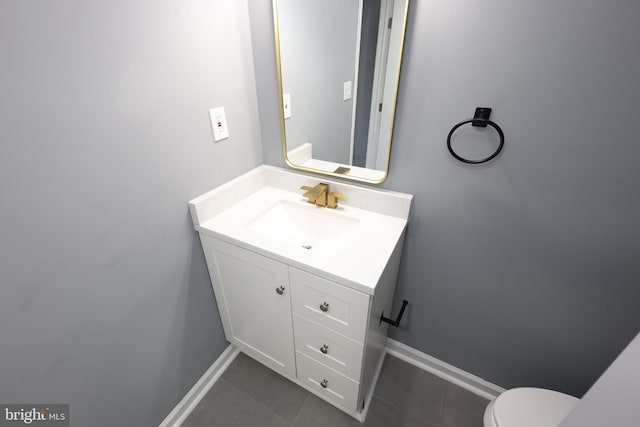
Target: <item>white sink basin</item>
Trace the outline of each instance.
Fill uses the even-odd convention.
[[[336,210],[308,203],[299,187],[317,185],[319,179],[269,166],[262,166],[191,201],[190,206],[196,230],[283,262],[323,276],[371,294],[396,246],[400,242],[406,226],[412,196],[405,194],[351,185],[322,178],[331,190],[346,194],[346,199],[342,200]]]
[[[248,222],[246,226],[249,231],[258,233],[277,240],[290,242],[307,250],[322,251],[327,254],[334,255],[340,252],[340,241],[348,239],[350,233],[354,231],[360,222],[359,219],[347,216],[338,212],[299,201],[295,202],[280,200]]]

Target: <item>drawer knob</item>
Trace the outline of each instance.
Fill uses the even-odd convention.
[[[329,348],[325,343],[320,349],[320,350],[323,354],[327,354],[328,352],[328,348]]]
[[[326,302],[324,302],[324,303],[320,305],[320,310],[324,312],[328,312],[329,308],[329,304]]]
[[[322,382],[320,382],[321,387],[326,388],[327,388],[328,384],[328,381],[325,379],[323,379]]]
[[[276,288],[276,291],[279,295],[283,295],[285,288],[282,286],[278,287],[280,288]]]

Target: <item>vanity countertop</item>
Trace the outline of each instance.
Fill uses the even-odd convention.
[[[368,294],[374,294],[376,285],[395,247],[399,244],[407,224],[412,195],[348,184],[323,178],[321,182],[329,184],[330,190],[346,194],[346,199],[341,200],[337,209],[316,206],[308,203],[299,187],[303,185],[313,186],[320,182],[318,178],[269,166],[261,166],[189,202],[196,230],[244,248],[345,285]]]

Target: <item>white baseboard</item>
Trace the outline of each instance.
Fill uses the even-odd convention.
[[[471,374],[463,370],[453,366],[388,337],[386,348],[387,353],[415,366],[457,385],[473,393],[488,399],[494,399],[500,394],[505,391],[505,389]]]
[[[239,349],[235,346],[230,344],[187,393],[162,422],[159,427],[179,427],[220,377],[239,353]]]

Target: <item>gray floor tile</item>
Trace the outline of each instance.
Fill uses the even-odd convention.
[[[244,393],[223,380],[218,380],[212,388],[188,417],[182,425],[184,427],[259,427],[291,427],[290,423],[273,413]]]
[[[364,424],[324,401],[312,395],[310,395],[301,412],[298,419],[294,425],[296,427],[434,427],[433,425],[425,423],[410,415],[405,413],[381,400],[376,398],[372,400],[370,408]]]
[[[474,394],[451,383],[447,383],[446,388],[441,421],[439,427],[483,427],[483,417],[484,411],[489,402],[488,400]]]
[[[387,356],[364,424],[322,400],[243,354],[240,354],[206,396],[188,417],[183,426],[188,427],[208,426],[215,427],[332,427],[483,427],[482,417],[489,401],[391,356]]]
[[[406,413],[426,423],[436,425],[440,420],[446,385],[446,381],[387,354],[375,391],[375,396]]]
[[[373,398],[367,417],[363,426],[368,427],[434,427],[434,425],[421,421],[414,417],[400,410],[377,398]]]
[[[293,426],[300,427],[357,427],[362,426],[362,423],[319,398],[310,394]]]
[[[247,394],[272,411],[292,423],[297,417],[309,393],[305,390],[242,353],[240,353],[222,376],[223,379]]]

